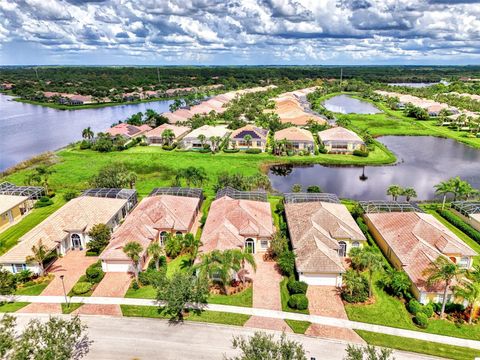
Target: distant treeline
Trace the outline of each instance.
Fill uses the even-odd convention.
[[[113,89],[126,92],[134,91],[138,88],[157,90],[164,90],[173,88],[192,87],[217,84],[223,84],[227,90],[271,83],[275,84],[300,79],[339,79],[342,70],[343,79],[358,79],[367,82],[432,82],[444,79],[457,79],[461,77],[480,77],[480,66],[361,66],[355,67],[349,66],[341,68],[337,66],[246,66],[236,67],[232,66],[178,67],[75,67],[50,66],[46,67],[0,67],[0,83],[14,83],[13,93],[21,96],[41,91],[75,93],[100,97],[109,95]]]

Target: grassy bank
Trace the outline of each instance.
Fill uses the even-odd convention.
[[[41,106],[51,108],[58,110],[75,110],[92,109],[108,107],[116,106],[129,105],[133,105],[143,103],[162,101],[166,101],[176,99],[174,98],[160,98],[148,99],[126,102],[118,102],[98,103],[79,105],[67,105],[63,104],[46,102],[42,102],[30,100],[19,98],[14,98],[13,100],[18,102]]]

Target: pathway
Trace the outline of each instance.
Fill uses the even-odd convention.
[[[250,271],[250,276],[253,281],[253,308],[266,309],[280,311],[282,310],[280,292],[280,282],[283,278],[277,269],[276,262],[267,262],[263,260],[263,254],[255,254],[255,259],[257,267],[256,272]],[[252,316],[243,326],[265,329],[275,330],[289,332],[293,332],[283,319]]]

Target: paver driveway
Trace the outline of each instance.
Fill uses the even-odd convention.
[[[348,319],[343,303],[340,297],[339,291],[336,287],[326,286],[309,286],[307,292],[307,296],[309,300],[309,312],[313,315],[317,315],[340,318],[341,319]],[[334,327],[316,324],[312,324],[307,330],[305,334],[315,336],[339,339],[354,342],[362,343],[364,342],[359,335],[350,329]]]
[[[280,285],[282,277],[276,266],[276,262],[267,262],[263,261],[263,254],[255,254],[255,259],[257,267],[256,272],[250,271],[250,276],[253,281],[253,307],[274,310],[281,310]],[[275,330],[288,332],[292,332],[289,326],[281,319],[276,319],[253,316],[245,323],[245,326],[258,328]]]
[[[71,250],[65,255],[54,262],[48,269],[48,273],[53,274],[54,278],[41,294],[47,296],[63,296],[64,292],[60,276],[64,275],[65,292],[68,294],[80,277],[85,274],[86,269],[92,264],[98,261],[98,257],[89,257],[85,256],[85,251]],[[61,313],[61,306],[58,304],[31,304],[19,310],[20,312],[33,313]]]

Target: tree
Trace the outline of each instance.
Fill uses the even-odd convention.
[[[410,187],[408,187],[404,189],[403,188],[402,195],[405,196],[407,202],[411,200],[411,198],[416,198],[417,196],[417,194],[414,188]]]
[[[451,182],[449,181],[443,181],[434,186],[436,190],[435,191],[436,194],[443,195],[442,207],[442,211],[444,209],[447,195],[450,193],[453,193],[453,187]]]
[[[179,320],[183,320],[183,315],[187,304],[195,304],[193,311],[198,313],[202,311],[202,307],[206,304],[209,293],[208,279],[204,276],[193,276],[187,273],[176,271],[170,278],[164,275],[157,286],[157,300],[165,302],[165,307],[163,308],[163,312],[169,315],[174,319]]]
[[[307,187],[307,193],[321,193],[322,191],[323,190],[319,187],[321,186],[316,185],[312,185]]]
[[[82,138],[89,140],[93,139],[94,135],[94,133],[91,129],[91,127],[86,127],[82,132]]]
[[[50,175],[54,173],[54,170],[53,170],[48,167],[44,165],[41,165],[36,167],[31,174],[28,175],[26,181],[28,185],[40,185],[44,187],[45,191],[48,195],[49,189],[49,179]]]
[[[192,234],[190,233],[186,233],[181,240],[181,245],[183,249],[182,251],[190,255],[190,263],[193,264],[193,263],[196,258],[198,253],[198,249],[201,244],[201,241]]]
[[[249,149],[251,144],[252,138],[253,137],[249,134],[248,134],[244,136],[244,140],[247,144],[247,148]]]
[[[400,196],[402,194],[403,190],[399,185],[392,185],[387,188],[386,194],[392,196],[392,200],[395,201],[397,201],[399,195]]]
[[[277,263],[280,269],[284,275],[289,276],[293,275],[294,274],[295,266],[295,255],[294,251],[286,250],[278,257]]]
[[[212,151],[215,152],[218,150],[219,150],[220,142],[221,144],[222,138],[219,136],[213,136],[209,138],[209,139],[211,146]]]
[[[91,239],[87,244],[88,250],[95,253],[100,254],[110,241],[111,237],[111,229],[106,225],[101,223],[93,226],[88,233],[88,235]]]
[[[198,134],[198,139],[200,142],[203,148],[204,146],[205,148],[206,140],[206,136],[204,134],[200,134],[199,136]]]
[[[464,272],[458,265],[454,263],[449,259],[441,255],[434,261],[425,269],[424,273],[427,277],[427,284],[430,286],[442,283],[444,284],[443,298],[441,312],[439,317],[443,317],[447,300],[447,293],[451,286],[453,280],[458,279],[460,275],[464,273]]]
[[[15,275],[8,271],[1,268],[0,269],[0,295],[9,295],[13,294],[16,290],[17,286]]]
[[[15,345],[16,339],[15,327],[16,327],[16,318],[10,315],[6,314],[0,320],[0,359],[6,359],[6,355],[11,352],[11,351]]]
[[[292,192],[297,193],[302,191],[302,186],[299,184],[294,184],[291,189]]]
[[[207,174],[204,168],[203,167],[197,168],[198,167],[189,166],[188,168],[182,169],[178,171],[176,177],[179,179],[184,178],[186,181],[187,186],[190,186],[192,184],[196,186],[201,186],[208,178]]]
[[[474,313],[476,308],[480,303],[480,282],[476,281],[473,279],[464,279],[459,285],[454,287],[454,295],[460,297],[468,301],[470,308],[469,320],[469,324],[472,324]]]
[[[349,344],[346,349],[346,356],[344,360],[392,360],[396,359],[392,357],[392,350],[385,348],[380,348],[378,351],[373,345],[368,345],[364,347],[360,346],[357,346]]]
[[[131,260],[133,264],[133,268],[136,280],[138,281],[138,276],[140,269],[139,269],[141,256],[139,255],[143,252],[143,248],[140,243],[134,241],[130,241],[123,247],[123,251]]]
[[[155,263],[155,267],[157,271],[160,269],[160,258],[165,255],[165,251],[163,247],[158,243],[160,242],[153,242],[148,246],[147,251],[148,255],[152,257]]]
[[[94,187],[101,188],[124,188],[128,187],[133,188],[137,177],[135,173],[128,170],[125,164],[121,163],[111,163],[101,168],[97,176],[94,176],[90,181],[90,185]]]
[[[356,267],[361,268],[364,270],[368,271],[369,298],[373,293],[373,276],[376,271],[383,271],[383,257],[378,251],[373,248],[367,247],[369,248],[354,248],[350,253],[352,264]]]
[[[39,271],[39,276],[43,276],[45,272],[44,268],[44,264],[43,264],[47,257],[49,253],[49,252],[44,244],[43,246],[42,240],[40,239],[37,245],[33,245],[31,249],[33,255],[27,257],[26,259],[27,263],[34,263],[38,265]]]
[[[306,360],[305,351],[301,343],[287,339],[285,333],[282,333],[279,341],[275,340],[273,335],[262,332],[255,332],[253,336],[248,339],[242,336],[234,336],[232,343],[233,349],[240,349],[240,355],[226,359],[229,360]]]
[[[174,132],[170,129],[165,129],[162,133],[161,137],[164,142],[165,143],[169,146],[175,137],[175,136]]]

